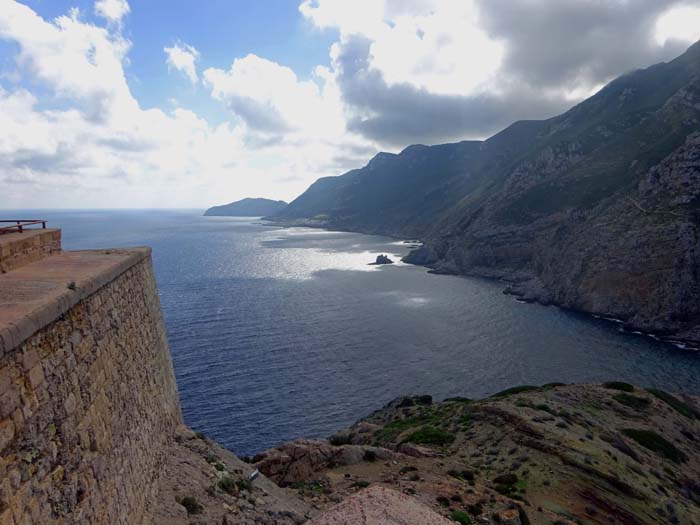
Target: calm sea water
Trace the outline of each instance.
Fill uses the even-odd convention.
[[[523,304],[501,293],[503,286],[486,280],[431,275],[423,268],[400,264],[379,267],[366,265],[380,253],[390,253],[396,260],[409,250],[406,244],[388,238],[308,229],[280,229],[253,219],[202,217],[200,211],[42,211],[21,214],[48,218],[51,226],[62,227],[65,249],[151,245],[185,419],[189,425],[206,433],[239,454],[249,454],[293,438],[327,436],[400,395],[427,393],[439,398],[450,396],[480,397],[514,385],[620,379],[644,385],[700,393],[700,355],[643,336],[621,333],[616,324],[541,306]]]

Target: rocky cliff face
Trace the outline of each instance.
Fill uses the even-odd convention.
[[[409,256],[406,261],[431,266],[436,272],[481,275],[505,279],[513,284],[511,291],[530,299],[555,303],[568,308],[619,318],[637,328],[682,338],[700,340],[700,272],[698,266],[700,214],[700,142],[700,42],[675,60],[622,76],[589,99],[564,114],[548,120],[516,123],[488,140],[429,147],[411,146],[398,155],[380,154],[365,167],[336,178],[321,179],[278,216],[283,221],[405,237],[421,237],[425,247]]]

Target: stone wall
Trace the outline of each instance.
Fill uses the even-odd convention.
[[[41,259],[50,254],[61,250],[61,229],[28,229],[21,233],[15,233],[0,235],[0,273],[4,273],[23,265]]]
[[[49,524],[136,524],[147,523],[156,497],[159,471],[164,462],[164,451],[182,417],[149,251],[144,251],[144,255],[116,277],[83,298],[11,351],[0,355],[0,525]]]

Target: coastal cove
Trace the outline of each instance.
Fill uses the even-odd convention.
[[[399,263],[385,266],[368,266],[382,252],[397,261],[409,251],[409,244],[383,237],[305,228],[279,228],[251,218],[201,217],[201,211],[47,211],[33,212],[63,230],[64,249],[152,245],[155,270],[186,423],[240,454],[250,454],[297,437],[328,436],[400,395],[426,393],[439,398],[454,396],[481,397],[515,385],[554,382],[595,382],[615,379],[667,390],[700,394],[700,355],[644,336],[622,333],[617,324],[537,304],[523,304],[502,293],[502,283],[476,278],[428,274],[426,268]]]

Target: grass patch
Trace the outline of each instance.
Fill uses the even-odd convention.
[[[623,429],[621,433],[634,440],[642,446],[676,463],[681,463],[687,461],[687,456],[667,440],[658,434],[650,430],[632,429]]]
[[[650,406],[651,402],[649,399],[637,396],[622,392],[613,396],[613,398],[618,402],[635,410],[644,410]]]
[[[314,495],[318,495],[323,492],[323,488],[322,484],[317,481],[301,481],[299,482],[295,482],[290,485],[290,488],[305,493]]]
[[[635,390],[634,386],[628,383],[616,381],[606,382],[602,385],[604,388],[626,392],[632,392]]]
[[[438,428],[431,426],[424,426],[407,437],[406,441],[418,444],[445,446],[450,444],[454,441],[455,437],[453,434]]]
[[[416,416],[403,419],[397,419],[387,424],[382,428],[375,432],[374,436],[376,441],[383,442],[392,441],[402,433],[407,430],[421,425],[429,421],[429,418],[422,416]]]
[[[646,391],[667,404],[679,413],[691,419],[700,418],[700,414],[694,409],[674,396],[662,390],[650,388]]]
[[[514,387],[498,392],[490,397],[495,398],[505,397],[516,394],[521,393],[539,390],[539,387],[530,385],[524,385],[520,386]]]
[[[472,521],[471,517],[465,511],[459,510],[453,510],[450,516],[452,520],[463,525],[471,525]]]
[[[401,434],[407,430],[427,425],[434,426],[440,426],[445,424],[450,418],[458,406],[453,404],[444,406],[422,406],[419,408],[420,412],[416,415],[402,419],[397,419],[389,423],[374,433],[375,443],[384,443],[394,441]]]

